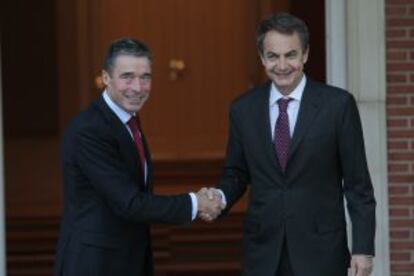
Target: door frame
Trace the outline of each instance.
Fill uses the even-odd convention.
[[[5,193],[4,170],[4,157],[5,153],[4,148],[3,122],[3,106],[2,101],[3,97],[2,82],[2,67],[1,54],[0,57],[0,153],[1,151],[0,158],[0,217],[0,275],[6,275],[6,244],[5,221],[5,198],[4,193]],[[0,54],[1,52],[1,40],[0,42]]]
[[[344,88],[353,93],[356,98],[360,111],[364,132],[367,156],[377,202],[377,227],[375,243],[376,251],[373,276],[390,276],[389,228],[388,182],[387,167],[386,118],[386,71],[385,66],[386,62],[385,47],[385,7],[384,0],[370,0],[366,1],[352,0],[345,1],[339,0],[325,0],[326,38],[326,45],[327,53],[326,57],[327,79],[328,83]]]

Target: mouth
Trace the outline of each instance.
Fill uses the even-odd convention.
[[[137,105],[141,105],[145,102],[146,98],[147,97],[131,97],[127,98],[127,99],[129,103],[129,104],[137,106]]]
[[[125,97],[129,100],[133,102],[140,102],[146,99],[149,96],[146,94],[137,94],[135,95],[126,95]]]
[[[281,77],[289,77],[292,73],[292,71],[288,71],[290,72],[273,72],[276,76]]]
[[[133,104],[140,104],[146,99],[142,98],[137,98],[139,99],[129,99],[130,103]]]

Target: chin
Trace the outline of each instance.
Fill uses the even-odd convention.
[[[292,86],[292,82],[276,82],[277,87],[283,88],[284,89],[288,88]]]
[[[123,109],[128,113],[132,114],[137,112],[139,110],[135,107],[129,106],[125,106]]]

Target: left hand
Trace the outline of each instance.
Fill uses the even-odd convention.
[[[371,274],[373,267],[373,258],[372,256],[357,254],[356,255],[352,255],[351,262],[351,276],[368,276]]]

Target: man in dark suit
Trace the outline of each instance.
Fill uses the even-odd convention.
[[[149,97],[151,86],[151,54],[147,46],[136,40],[125,38],[113,42],[109,47],[103,70],[103,81],[107,88],[96,101],[72,121],[64,136],[62,146],[62,159],[64,183],[64,211],[55,264],[55,275],[76,276],[106,275],[111,276],[130,276],[153,275],[153,267],[149,226],[152,223],[190,223],[196,216],[198,211],[211,211],[217,215],[223,206],[216,201],[211,204],[203,194],[203,190],[196,194],[192,193],[172,196],[159,196],[152,194],[153,182],[151,159],[144,136],[139,124],[138,112]]]
[[[254,88],[234,101],[230,110],[230,130],[224,172],[217,188],[224,194],[228,210],[243,194],[249,184],[250,189],[244,227],[243,275],[259,276],[345,276],[350,265],[353,275],[362,276],[371,274],[375,231],[375,199],[366,160],[363,137],[359,115],[354,97],[344,90],[320,83],[303,74],[303,69],[309,54],[309,37],[307,27],[303,21],[291,15],[284,13],[265,19],[258,27],[257,42],[259,53],[266,72],[271,81],[260,87]],[[352,258],[348,251],[344,203],[345,196],[352,225]],[[203,214],[204,219],[211,220],[208,214]]]

